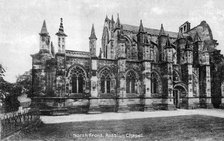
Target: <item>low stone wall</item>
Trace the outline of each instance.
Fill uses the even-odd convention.
[[[25,130],[29,130],[36,127],[41,123],[39,113],[40,112],[36,109],[32,109],[28,108],[20,111],[8,113],[2,114],[0,116],[1,121],[0,124],[0,139],[3,140],[7,140],[7,138],[15,134],[20,131]]]
[[[155,98],[147,97],[149,98],[140,97],[118,98],[120,97],[96,98],[90,98],[92,97],[84,98],[79,98],[73,97],[75,98],[69,97],[70,98],[63,97],[59,98],[55,97],[51,98],[52,97],[43,98],[45,97],[39,98],[33,99],[34,104],[35,102],[37,107],[38,105],[42,114],[55,115],[60,115],[78,113],[89,113],[90,109],[93,109],[93,104],[95,109],[96,110],[100,112],[119,112],[122,106],[124,110],[129,111],[139,111],[160,110],[175,110],[176,108],[171,99],[163,98]],[[199,98],[187,98],[183,99],[180,99],[179,104],[179,108],[183,109],[187,109],[200,108],[199,101],[200,103]],[[126,102],[121,102],[124,101]]]

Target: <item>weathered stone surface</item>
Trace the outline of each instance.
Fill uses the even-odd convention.
[[[216,95],[221,95],[221,83],[224,79],[221,73],[213,74],[222,70],[221,64],[218,67],[215,57],[219,51],[215,49],[217,42],[213,39],[212,32],[208,24],[204,20],[197,26],[191,29],[189,21],[180,26],[180,33],[166,31],[162,25],[160,30],[141,27],[138,31],[138,27],[122,24],[115,29],[115,25],[111,25],[109,18],[104,25],[102,39],[102,49],[98,58],[96,54],[96,45],[97,39],[94,28],[92,28],[89,44],[90,52],[66,50],[65,41],[62,44],[61,39],[67,36],[63,34],[57,34],[60,38],[60,45],[61,50],[54,55],[47,44],[50,36],[40,34],[41,38],[46,39],[40,41],[40,49],[39,53],[32,55],[33,61],[33,89],[36,96],[47,97],[52,100],[44,102],[49,106],[59,105],[71,108],[70,113],[75,112],[75,107],[79,111],[87,111],[95,113],[102,111],[117,111],[142,110],[151,110],[183,108],[188,109],[202,107],[211,107],[211,101],[205,100],[215,95],[212,92],[218,93]],[[61,101],[54,99],[56,97],[64,98],[69,100]],[[219,84],[217,90],[212,87],[215,83]],[[80,100],[72,100],[72,98],[80,98]],[[145,32],[140,32],[143,28]],[[221,101],[216,105],[220,105]]]

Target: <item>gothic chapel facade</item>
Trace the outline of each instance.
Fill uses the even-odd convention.
[[[174,32],[166,31],[162,24],[160,29],[145,28],[141,19],[139,27],[126,24],[122,24],[118,15],[116,23],[113,18],[105,18],[101,43],[100,53],[96,55],[97,43],[97,38],[95,34],[94,26],[92,26],[91,33],[89,39],[89,52],[70,50],[66,50],[66,34],[64,30],[62,18],[59,29],[55,36],[58,36],[57,51],[56,53],[52,42],[50,42],[50,36],[47,30],[45,20],[40,33],[40,49],[38,53],[32,55],[33,89],[35,96],[35,102],[43,109],[54,109],[60,107],[71,113],[78,112],[85,112],[120,111],[168,109],[182,108],[187,109],[203,107],[208,108],[212,108],[211,99],[211,86],[210,59],[209,51],[215,49],[217,42],[213,39],[211,30],[208,24],[204,21],[194,28],[190,28],[190,23],[186,22],[179,27],[179,32]]]

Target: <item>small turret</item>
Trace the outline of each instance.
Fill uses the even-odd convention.
[[[193,43],[189,41],[188,41],[185,48],[186,58],[187,56],[186,60],[187,58],[186,62],[187,61],[186,63],[191,64],[193,63]]]
[[[166,36],[165,31],[163,25],[164,24],[161,24],[161,28],[159,34],[159,36]]]
[[[97,39],[96,35],[95,34],[94,24],[92,24],[91,33],[89,39]]]
[[[47,29],[45,20],[44,20],[41,30],[40,34],[39,32],[40,38],[40,52],[49,52],[50,48],[50,37],[48,32]]]
[[[45,20],[44,20],[41,30],[42,31],[38,34],[43,35],[48,35],[50,33],[48,33]]]
[[[115,22],[113,18],[113,16],[112,14],[111,21],[111,30],[113,31],[115,27]]]
[[[89,45],[91,57],[96,57],[96,42],[97,38],[95,34],[94,24],[92,24],[91,35],[90,33],[89,41]]]
[[[176,42],[177,46],[176,48],[177,52],[177,63],[180,64],[181,62],[181,64],[185,62],[185,49],[187,41],[183,34],[180,30],[180,28],[178,33]]]
[[[138,49],[138,59],[143,60],[141,59],[145,59],[145,50],[148,50],[148,48],[145,48],[145,43],[149,41],[147,41],[147,36],[145,35],[144,28],[142,22],[142,20],[140,20],[139,31],[137,35]]]
[[[109,21],[109,19],[107,15],[106,14],[105,22]]]
[[[144,28],[142,22],[142,20],[140,20],[140,22],[139,31],[137,35],[137,39],[140,44],[143,44],[145,40],[144,37],[145,37],[144,33],[145,35]]]
[[[198,54],[202,54],[199,52],[202,52],[203,48],[202,41],[197,31],[194,37],[194,41],[193,56],[193,62],[194,66],[198,66],[199,64],[199,59],[201,59],[200,55]]]
[[[161,24],[161,26],[158,38],[158,45],[159,55],[159,59],[160,61],[164,60],[165,57],[164,54],[165,56],[164,49],[166,46],[167,40],[167,36],[164,29],[163,24]]]
[[[119,16],[119,14],[117,14],[117,21],[115,27],[116,28],[120,29],[121,27]]]
[[[169,62],[173,62],[173,52],[174,48],[170,41],[169,34],[167,37],[166,45],[164,49],[164,61]]]
[[[98,58],[100,58],[101,60],[102,56],[102,49],[100,47],[100,50]]]
[[[65,37],[66,37],[68,36],[64,33],[63,20],[61,17],[61,21],[60,25],[59,30],[56,34],[58,37],[58,52],[61,53],[65,53]]]
[[[140,20],[139,33],[140,33],[144,32],[144,28],[142,22],[142,20]]]

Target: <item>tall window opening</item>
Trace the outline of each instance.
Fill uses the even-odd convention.
[[[111,79],[109,74],[111,74],[107,71],[109,70],[104,69],[101,73],[101,92],[104,93],[110,93],[110,89],[111,89],[110,85],[111,83]]]
[[[161,87],[162,84],[159,77],[156,73],[153,72],[151,75],[151,92],[152,94],[156,94],[161,93],[162,90],[161,89],[162,85]]]
[[[85,76],[83,70],[80,68],[78,67],[72,70],[72,93],[83,93],[84,88],[85,84],[84,77],[85,79]]]
[[[133,71],[129,71],[127,74],[126,79],[126,93],[135,93],[135,87],[136,77],[134,72]]]

